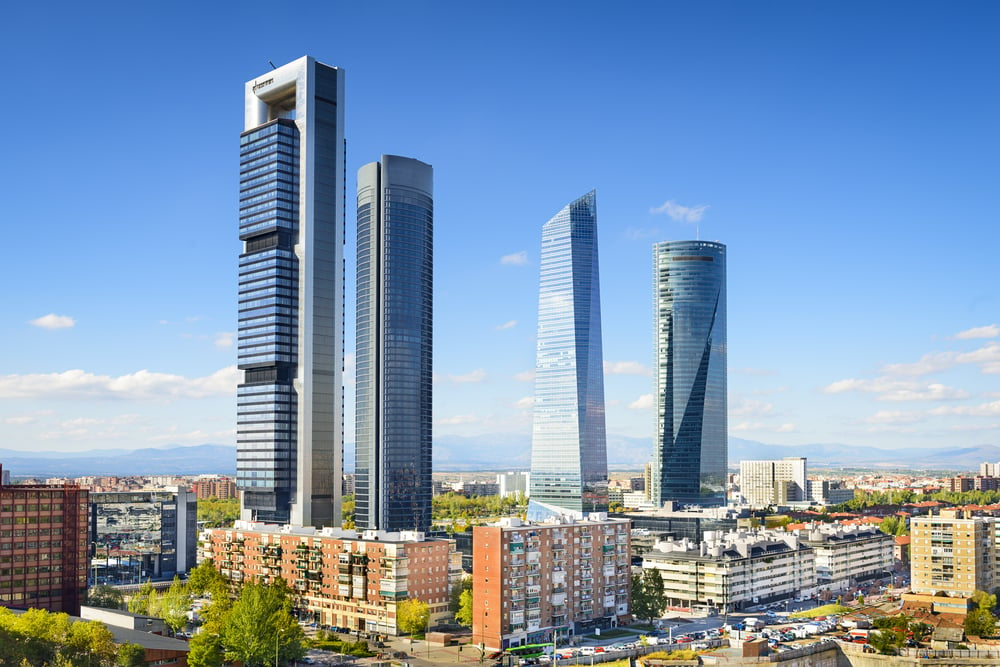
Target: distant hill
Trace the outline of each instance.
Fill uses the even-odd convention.
[[[235,447],[226,445],[204,444],[195,446],[172,446],[134,450],[112,449],[77,452],[30,452],[0,449],[0,464],[15,477],[52,477],[94,475],[190,475],[211,473],[233,475],[235,471]],[[810,467],[884,468],[968,472],[978,470],[980,462],[1000,462],[1000,447],[992,445],[961,448],[921,448],[889,449],[839,444],[775,445],[734,437],[729,438],[729,466],[734,469],[741,460],[781,458],[787,456],[806,456]],[[494,434],[480,437],[442,436],[435,439],[433,459],[435,472],[529,469],[530,465],[530,436],[517,434]],[[639,471],[652,454],[652,439],[609,435],[607,442],[609,469]],[[347,443],[344,449],[345,471],[354,472],[354,443]]]

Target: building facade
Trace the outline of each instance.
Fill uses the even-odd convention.
[[[565,207],[543,226],[542,239],[534,410],[528,519],[539,520],[562,514],[582,518],[586,512],[607,510],[607,466],[596,199],[596,192],[592,191]]]
[[[433,318],[433,167],[412,158],[383,155],[381,161],[364,165],[358,172],[357,213],[358,262],[357,269],[356,421],[355,522],[360,529],[407,530],[425,531],[430,529],[432,493],[432,344]]]
[[[786,457],[779,460],[753,460],[740,462],[740,491],[746,503],[753,507],[763,508],[773,505],[786,505],[791,502],[807,502],[809,498],[809,489],[806,471],[806,457]]]
[[[340,524],[343,422],[342,405],[343,328],[344,160],[344,72],[306,56],[248,81],[245,87],[245,128],[240,137],[240,198],[239,235],[244,247],[239,257],[238,364],[242,376],[237,395],[237,484],[241,492],[241,516],[245,519],[320,526]]]
[[[916,594],[936,594],[942,591],[952,597],[970,598],[978,590],[992,592],[996,584],[996,561],[995,520],[971,516],[961,510],[942,509],[938,515],[911,518],[910,568],[911,576],[911,591]]]
[[[656,402],[656,425],[651,501],[660,505],[668,501],[696,505],[720,505],[726,503],[727,457],[727,407],[726,248],[722,243],[701,241],[673,241],[654,245],[654,295],[656,338],[655,398]]]
[[[206,534],[202,549],[225,577],[235,582],[254,581],[269,583],[281,576],[292,590],[297,614],[303,619],[351,631],[397,635],[397,605],[408,598],[415,598],[429,604],[431,626],[448,617],[450,588],[462,578],[461,557],[451,540],[426,538],[421,532],[354,531],[338,529],[268,525],[240,521],[231,529],[213,529]]]
[[[90,539],[93,546],[91,564],[96,583],[124,584],[137,583],[150,579],[169,579],[188,570],[196,565],[197,549],[197,499],[194,493],[178,486],[171,490],[101,493],[90,493]]]
[[[0,605],[12,608],[38,608],[78,616],[87,591],[88,537],[87,524],[88,492],[77,485],[16,485],[0,484]]]
[[[859,582],[890,574],[894,571],[894,538],[880,531],[876,526],[867,525],[815,524],[804,530],[797,532],[803,542],[815,551],[816,584],[823,589],[835,592],[852,588]]]
[[[229,499],[237,497],[236,485],[234,481],[227,477],[210,477],[208,478],[198,478],[193,484],[193,488],[196,498],[201,499]]]
[[[704,541],[700,542],[686,538],[658,541],[652,549],[643,555],[643,568],[654,568],[660,571],[669,607],[679,610],[714,610],[720,613],[735,611],[757,604],[812,594],[817,585],[813,551],[794,535],[781,531],[735,531],[726,533],[706,532]]]
[[[629,622],[631,599],[630,560],[630,533],[628,521],[609,519],[603,513],[595,513],[582,520],[563,519],[545,523],[526,523],[514,517],[491,526],[478,526],[473,529],[473,612],[472,641],[494,650],[552,641],[556,634],[561,641],[574,634],[591,633],[596,628],[608,629]]]
[[[497,474],[498,495],[505,497],[510,496],[515,496],[520,493],[528,496],[530,484],[530,473],[523,471],[513,471]]]

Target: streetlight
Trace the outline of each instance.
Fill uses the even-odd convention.
[[[278,629],[276,633],[275,646],[275,667],[278,667],[279,663],[279,641],[280,637],[285,631],[285,629]]]

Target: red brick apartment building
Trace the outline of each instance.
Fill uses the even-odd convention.
[[[431,626],[448,616],[451,586],[461,579],[461,556],[452,540],[426,538],[419,532],[356,531],[330,528],[288,527],[240,521],[232,529],[213,529],[202,554],[210,558],[225,577],[235,581],[270,581],[279,576],[293,589],[297,610],[321,624],[357,631],[397,635],[396,605],[407,598],[416,598],[430,604]]]
[[[585,520],[545,523],[527,523],[515,518],[502,520],[496,525],[473,528],[473,642],[497,650],[528,644],[551,642],[556,631],[561,642],[571,635],[614,627],[631,621],[630,524],[628,520],[608,520],[604,514],[592,514]]]
[[[87,587],[88,549],[88,492],[77,485],[13,485],[0,483],[0,605],[13,608],[37,608],[79,616],[81,604],[85,598]]]
[[[197,479],[193,484],[193,489],[197,499],[215,498],[218,499],[229,499],[237,497],[236,483],[233,480],[225,477],[219,477],[217,478],[211,478]]]

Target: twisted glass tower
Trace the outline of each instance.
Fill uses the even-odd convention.
[[[654,246],[654,297],[656,333],[656,392],[657,419],[651,500],[660,505],[667,501],[707,506],[725,504],[727,462],[726,291],[726,248],[722,243],[699,241],[660,242]]]
[[[596,192],[592,191],[569,204],[544,225],[542,235],[534,415],[531,460],[529,520],[541,520],[559,514],[580,517],[586,512],[607,510],[607,468],[596,206]]]
[[[357,218],[358,257],[357,270],[356,425],[355,518],[358,529],[407,530],[426,531],[430,529],[432,493],[432,427],[433,167],[412,158],[383,155],[381,161],[362,166],[358,173]]]
[[[243,375],[237,394],[237,483],[241,491],[241,515],[244,519],[300,525],[340,525],[343,417],[342,412],[344,195],[343,72],[306,56],[245,83],[245,129],[240,138],[240,185],[239,234],[244,248],[239,258],[238,365]]]

